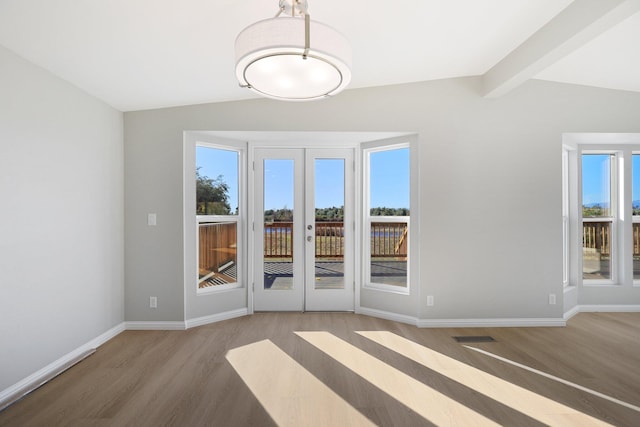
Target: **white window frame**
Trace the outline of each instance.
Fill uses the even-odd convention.
[[[562,152],[562,219],[563,239],[562,243],[563,247],[563,285],[566,289],[570,284],[570,257],[571,253],[570,248],[570,206],[569,173],[569,150],[565,147]]]
[[[407,148],[410,149],[410,142],[404,140],[401,142],[381,142],[381,144],[367,147],[362,149],[363,161],[363,236],[362,244],[363,248],[363,267],[362,288],[407,295],[410,294],[411,282],[411,260],[412,256],[411,243],[412,239],[410,219],[414,212],[412,200],[409,201],[410,216],[371,216],[370,213],[370,157],[371,153],[389,151]],[[370,240],[372,222],[407,222],[407,234],[409,237],[409,245],[407,245],[407,271],[406,286],[400,286],[374,282],[370,281],[371,275],[371,245]],[[409,192],[411,196],[411,188]]]
[[[207,142],[197,141],[195,146],[236,152],[238,155],[238,213],[230,215],[196,215],[195,239],[196,245],[196,274],[195,283],[197,295],[202,295],[226,291],[234,289],[243,288],[246,282],[245,275],[245,268],[246,252],[245,247],[246,231],[244,226],[246,215],[246,172],[245,168],[246,160],[246,148],[237,147],[233,145],[219,144]],[[236,275],[237,273],[236,282],[218,285],[212,287],[202,288],[199,287],[200,281],[198,269],[199,263],[199,235],[200,225],[204,223],[226,223],[236,223]]]
[[[631,170],[630,173],[630,177],[631,183],[629,192],[630,196],[629,202],[631,213],[630,212],[631,220],[631,232],[629,248],[630,246],[630,252],[627,257],[631,265],[631,270],[630,274],[632,279],[632,283],[635,287],[640,285],[640,279],[635,279],[633,271],[633,224],[637,224],[640,223],[640,215],[633,215],[633,210],[632,206],[633,200],[633,156],[636,155],[640,156],[640,147],[634,145],[630,153],[630,158],[628,163]]]
[[[620,195],[621,188],[619,176],[619,164],[622,160],[621,152],[614,150],[583,149],[580,151],[579,196],[579,209],[580,237],[581,255],[582,253],[582,243],[584,223],[595,222],[610,222],[611,226],[610,237],[610,279],[584,279],[582,268],[580,268],[580,275],[583,285],[588,286],[615,285],[619,283],[620,271],[619,242],[619,232],[620,214],[619,201],[624,199],[623,195]],[[582,197],[583,192],[582,173],[582,159],[584,155],[612,155],[610,169],[610,211],[611,215],[607,217],[584,218],[582,211],[583,202]]]

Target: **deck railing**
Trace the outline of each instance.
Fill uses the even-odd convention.
[[[263,235],[264,243],[264,258],[291,258],[293,253],[293,222],[274,222],[264,224],[264,231]]]
[[[403,222],[372,222],[371,227],[371,256],[375,258],[394,257],[406,257],[408,244],[407,224]],[[344,222],[315,222],[315,229],[316,257],[327,258],[344,258]],[[264,225],[264,258],[291,258],[293,251],[293,222],[275,222]]]
[[[236,248],[236,223],[205,223],[200,225],[200,242],[199,257],[201,270],[214,271],[219,266],[229,262],[232,258],[231,251],[225,249]],[[408,239],[406,222],[372,222],[371,227],[371,256],[375,258],[396,257],[406,257]],[[344,258],[344,222],[325,222],[315,223],[315,231],[316,257],[336,259]],[[275,222],[265,224],[263,236],[265,258],[291,258],[293,253],[293,222]]]
[[[603,256],[610,256],[611,252],[611,222],[604,221],[594,222],[583,222],[583,248],[587,249],[591,249],[596,251]],[[632,223],[633,257],[640,257],[640,223]]]
[[[398,257],[402,258],[407,256],[408,238],[408,228],[406,222],[371,222],[371,258],[377,258]]]
[[[594,250],[603,256],[610,256],[610,234],[611,222],[583,222],[583,248],[586,249]]]
[[[237,233],[237,222],[221,222],[219,223],[203,223],[199,224],[199,270],[201,276],[211,273],[216,273],[225,265],[236,261]]]
[[[200,224],[199,262],[201,271],[217,271],[218,267],[235,260],[236,232],[237,225],[234,221],[226,223],[206,223]],[[406,257],[408,244],[407,224],[403,222],[371,222],[371,258]],[[293,222],[275,222],[264,225],[264,258],[291,258],[293,251]],[[344,222],[316,222],[316,257],[343,259]],[[611,222],[583,222],[583,248],[595,250],[603,256],[611,256]],[[633,257],[640,257],[640,223],[633,223]]]
[[[315,226],[316,228],[315,251],[316,257],[340,259],[344,257],[344,222],[316,222]]]

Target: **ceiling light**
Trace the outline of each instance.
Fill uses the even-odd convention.
[[[315,21],[311,21],[308,13],[306,0],[279,0],[279,13],[274,17],[257,22],[247,27],[237,36],[235,44],[236,64],[236,74],[241,86],[249,88],[267,97],[275,99],[297,101],[313,100],[337,94],[347,86],[351,79],[351,48],[346,38],[331,27]]]

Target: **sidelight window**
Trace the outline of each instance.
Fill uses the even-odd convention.
[[[197,249],[198,265],[198,291],[202,292],[240,287],[241,280],[238,276],[241,271],[238,267],[238,255],[241,248],[240,230],[239,179],[240,152],[229,148],[222,148],[210,145],[198,144],[196,148],[196,203],[195,210],[198,227]]]
[[[365,228],[363,245],[365,253],[365,286],[384,290],[408,292],[409,239],[410,219],[410,185],[409,148],[408,143],[369,149],[364,151],[365,165]]]
[[[600,281],[613,282],[616,277],[616,234],[618,218],[616,202],[617,198],[616,155],[612,153],[594,153],[584,152],[582,156],[582,226],[583,234],[582,238],[583,280],[588,281]]]

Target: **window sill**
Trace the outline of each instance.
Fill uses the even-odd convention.
[[[197,288],[196,294],[199,296],[212,294],[224,292],[231,291],[245,288],[241,284],[237,283],[227,284],[214,286],[203,288]]]
[[[363,289],[378,291],[397,294],[402,295],[409,295],[410,291],[409,287],[402,287],[384,284],[372,283],[367,283],[363,285]]]

